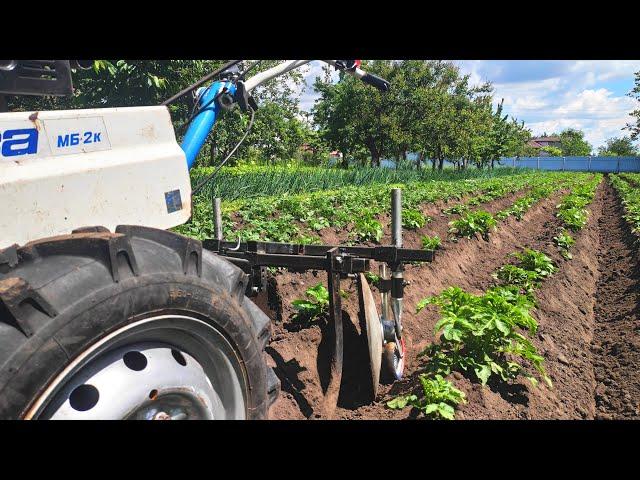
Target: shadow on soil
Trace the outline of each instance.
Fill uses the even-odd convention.
[[[276,350],[271,347],[266,347],[265,351],[269,354],[276,364],[274,371],[280,380],[282,390],[292,395],[299,407],[302,414],[308,419],[313,413],[313,409],[302,392],[305,388],[305,384],[298,377],[299,373],[307,369],[302,367],[296,359],[292,359],[286,362],[280,354]]]
[[[366,332],[362,319],[360,323],[360,334],[348,313],[342,310],[344,352],[343,357],[343,370],[340,391],[337,407],[353,410],[370,403],[373,395],[371,383],[371,374]],[[330,362],[334,351],[335,335],[333,325],[326,321],[321,327],[322,335],[318,349],[317,366],[320,382],[323,392],[327,389],[330,379]]]

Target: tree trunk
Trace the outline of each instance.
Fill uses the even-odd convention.
[[[375,142],[373,138],[369,137],[366,142],[370,152],[371,156],[371,166],[373,167],[380,166],[380,153],[378,149],[376,147]]]
[[[424,154],[423,152],[419,152],[416,159],[416,168],[417,170],[421,170],[422,163],[424,158]]]
[[[442,156],[438,158],[438,170],[441,171],[443,170],[444,160],[444,156],[443,158]]]

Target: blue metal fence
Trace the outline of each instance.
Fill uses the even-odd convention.
[[[514,157],[502,158],[500,162],[501,166],[506,167],[523,167],[544,170],[567,171],[590,171],[606,173],[627,172],[640,172],[640,157],[583,157],[569,156],[567,157]]]

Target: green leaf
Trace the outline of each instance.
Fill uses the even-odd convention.
[[[491,374],[491,369],[489,365],[483,364],[478,367],[474,368],[476,375],[481,381],[481,382],[485,386]]]
[[[455,416],[455,411],[453,407],[443,402],[440,402],[437,406],[439,414],[444,418],[448,420],[454,420]]]
[[[410,402],[414,402],[417,400],[417,396],[412,394],[413,395],[399,396],[387,402],[387,406],[391,409],[402,409],[406,407]]]

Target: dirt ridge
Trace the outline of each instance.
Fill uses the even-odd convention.
[[[637,239],[622,216],[623,208],[619,197],[610,184],[606,182],[605,188],[607,192],[603,205],[603,213],[600,223],[600,248],[597,253],[600,274],[596,295],[596,322],[592,348],[596,385],[594,391],[597,418],[607,419],[640,418],[640,325],[640,274],[637,250]]]

